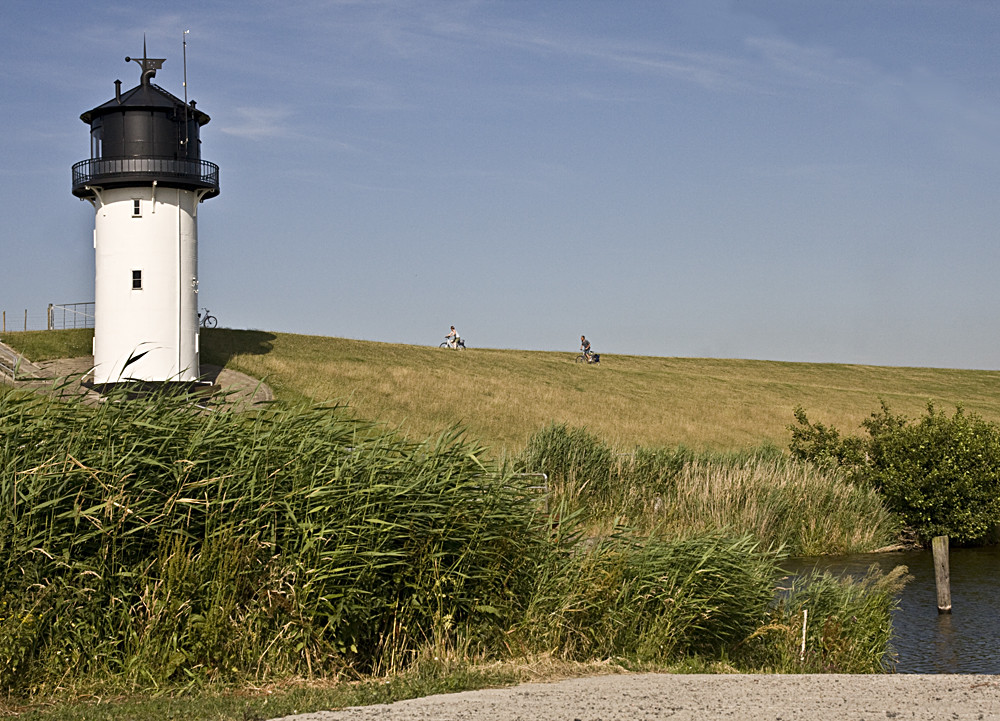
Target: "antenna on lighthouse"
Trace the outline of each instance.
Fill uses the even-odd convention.
[[[183,46],[182,50],[183,58],[183,75],[184,101],[185,139],[184,143],[185,155],[189,157],[189,137],[188,108],[187,80],[186,77],[186,37],[190,31],[185,29],[182,36]]]

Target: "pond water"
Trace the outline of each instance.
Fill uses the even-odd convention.
[[[787,565],[793,573],[816,567],[861,578],[870,566],[877,565],[886,573],[898,565],[906,565],[912,578],[902,591],[899,607],[893,618],[894,636],[892,644],[898,655],[896,673],[967,673],[1000,674],[1000,547],[950,550],[952,614],[938,614],[932,551],[874,554],[814,559],[794,559]]]

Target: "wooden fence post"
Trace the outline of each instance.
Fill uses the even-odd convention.
[[[937,594],[937,604],[939,614],[950,614],[952,610],[950,587],[949,554],[949,536],[939,536],[932,539],[933,555]]]

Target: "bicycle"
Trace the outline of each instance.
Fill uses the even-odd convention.
[[[466,348],[464,338],[459,337],[454,345],[447,339],[439,345],[439,348],[449,348],[457,350],[463,350]]]
[[[600,364],[600,355],[596,353],[592,353],[588,355],[582,353],[576,357],[576,363]]]
[[[200,313],[198,314],[199,320],[199,325],[206,328],[214,328],[218,326],[218,321],[216,317],[211,315],[209,309],[203,307],[204,314]]]

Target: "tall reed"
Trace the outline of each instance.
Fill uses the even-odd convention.
[[[541,645],[571,659],[623,656],[662,661],[698,653],[713,658],[727,655],[766,620],[782,555],[780,551],[762,552],[750,537],[731,538],[717,533],[680,541],[612,535],[564,550],[561,562],[547,564],[542,571],[548,575],[540,581],[515,638],[527,638],[529,647]]]
[[[688,653],[727,658],[771,620],[771,599],[782,551],[732,529],[673,539],[638,535],[621,526],[594,539],[581,506],[566,494],[540,497],[529,479],[486,462],[479,447],[454,431],[418,444],[354,418],[341,406],[271,406],[255,412],[207,411],[186,398],[161,394],[139,399],[114,394],[92,407],[75,395],[32,395],[0,390],[0,688],[13,694],[52,688],[76,679],[104,679],[142,687],[297,676],[381,674],[405,668],[431,647],[476,659],[545,652],[572,659],[622,656],[665,661]],[[581,479],[579,498],[601,503],[614,496],[608,484],[589,486]],[[608,454],[594,467],[607,474]]]
[[[536,499],[520,485],[484,471],[475,447],[450,434],[422,444],[407,443],[348,417],[336,406],[289,410],[276,407],[256,414],[200,413],[184,399],[161,397],[137,403],[113,398],[94,410],[76,401],[4,394],[0,399],[0,597],[5,609],[0,636],[0,684],[67,673],[122,674],[143,682],[164,683],[180,673],[214,677],[238,668],[240,674],[308,673],[397,667],[440,626],[460,627],[471,639],[486,642],[512,611],[514,600],[526,594],[543,535],[534,533]]]
[[[793,555],[805,556],[867,552],[890,543],[897,535],[899,524],[873,489],[851,483],[842,474],[786,459],[753,459],[744,462],[729,464],[692,463],[686,466],[668,492],[646,504],[641,522],[658,528],[661,533],[681,537],[722,528],[750,533],[767,547],[783,546]]]
[[[587,514],[596,534],[620,524],[668,539],[686,538],[725,529],[733,535],[751,534],[766,548],[784,548],[792,555],[839,554],[872,551],[895,540],[899,524],[872,489],[851,483],[843,473],[792,460],[773,447],[733,454],[696,453],[684,448],[638,448],[631,451],[615,451],[585,429],[553,424],[538,431],[513,465],[523,472],[546,472],[553,495]]]
[[[909,578],[906,566],[898,566],[888,573],[883,573],[873,566],[863,578],[835,577],[828,572],[814,571],[792,579],[773,610],[773,623],[764,625],[747,640],[746,648],[762,666],[783,672],[806,673],[875,673],[893,670],[895,654],[892,648],[892,615],[898,604],[898,595]]]

